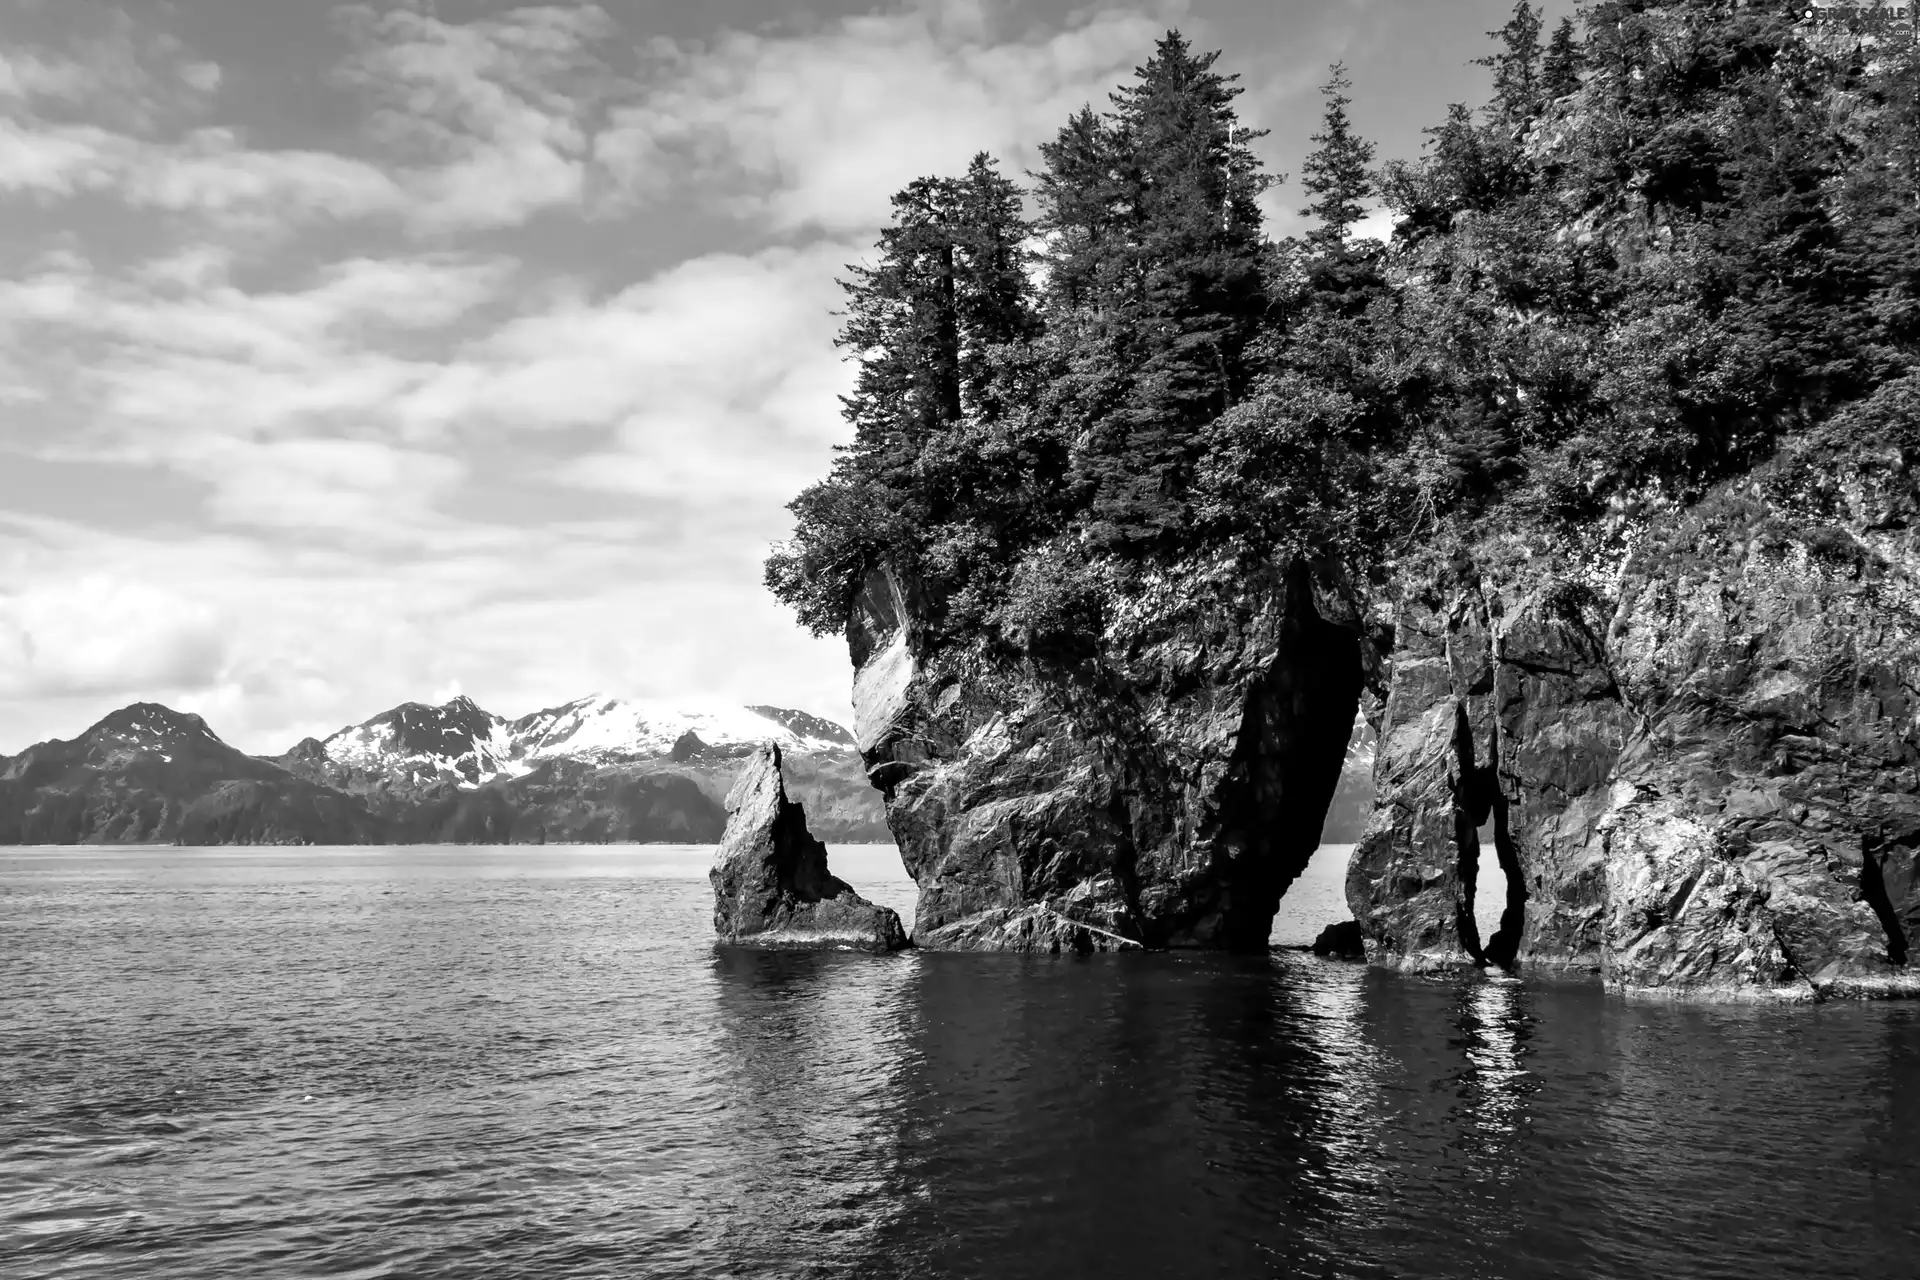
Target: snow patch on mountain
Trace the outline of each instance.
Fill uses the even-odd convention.
[[[155,751],[185,747],[195,743],[225,745],[200,716],[176,711],[155,703],[137,703],[112,713],[90,728],[85,737],[95,742],[139,750]]]
[[[462,695],[436,707],[409,702],[359,725],[342,729],[321,743],[326,757],[332,762],[350,768],[404,776],[417,783],[444,777],[468,788],[528,770],[514,761],[514,741],[508,722],[484,710]]]
[[[336,733],[316,746],[330,764],[421,784],[443,779],[469,789],[502,778],[521,776],[546,761],[560,759],[600,763],[619,763],[669,757],[690,732],[701,747],[725,750],[775,742],[788,751],[804,753],[852,750],[852,736],[841,726],[806,713],[770,707],[696,706],[659,700],[623,699],[594,695],[507,722],[461,696],[437,706],[411,702]],[[304,744],[295,753],[314,751]]]
[[[595,695],[526,716],[512,724],[519,757],[531,761],[559,758],[598,760],[642,759],[670,755],[676,742],[691,731],[705,746],[724,748],[776,743],[786,750],[805,752],[847,750],[851,742],[843,728],[818,718],[773,708],[701,707],[658,700],[612,698]]]

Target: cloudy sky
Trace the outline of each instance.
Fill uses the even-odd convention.
[[[1175,0],[1088,6],[1072,0],[609,0],[524,6],[505,0],[122,0],[0,0],[0,754],[80,730],[111,708],[145,698],[200,712],[237,746],[273,752],[409,699],[442,699],[457,688],[511,716],[589,693],[784,704],[847,718],[845,648],[801,633],[760,587],[760,559],[788,527],[783,503],[829,464],[847,372],[831,346],[836,273],[870,246],[891,191],[919,173],[955,171],[983,147],[1019,173],[1072,109],[1109,91],[1176,24],[1244,78],[1243,116],[1273,132],[1261,145],[1274,169],[1297,172],[1330,60],[1352,67],[1360,126],[1390,154],[1410,155],[1448,100],[1482,100],[1486,72],[1468,65],[1512,6],[1499,0]],[[1297,183],[1272,194],[1273,231],[1296,229]]]

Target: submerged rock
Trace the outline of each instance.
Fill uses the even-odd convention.
[[[856,736],[907,868],[920,886],[914,941],[922,947],[976,950],[1115,950],[1134,947],[1265,949],[1279,897],[1311,857],[1338,778],[1371,659],[1360,608],[1342,580],[1296,565],[1246,581],[1199,574],[1123,604],[1136,624],[1124,645],[1106,639],[1076,674],[947,649],[929,657],[920,633],[931,613],[911,583],[885,570],[871,574],[854,604],[848,635],[855,668]]]
[[[1358,922],[1349,920],[1326,926],[1317,937],[1311,948],[1313,954],[1320,957],[1363,961],[1366,957],[1364,934]]]
[[[722,942],[769,948],[897,950],[910,945],[896,912],[868,902],[828,872],[826,847],[808,831],[803,807],[787,798],[782,773],[780,748],[769,744],[755,754],[728,796],[729,819],[710,877],[715,893],[715,930]]]

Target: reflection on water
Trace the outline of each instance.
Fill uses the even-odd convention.
[[[1593,988],[1476,975],[1426,981],[1293,955],[1040,957],[716,953],[709,943],[705,885],[623,873],[619,851],[177,851],[0,856],[0,1241],[12,1276],[1259,1276],[1910,1276],[1920,1249],[1920,1010],[1898,1005],[1729,1010],[1625,1005]]]

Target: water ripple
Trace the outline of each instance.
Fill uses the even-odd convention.
[[[1423,1276],[1910,1276],[1920,1249],[1920,1021],[1907,1005],[1718,1010],[1625,1005],[1588,986],[1490,979],[1420,980],[1300,957],[831,955],[715,953],[704,883],[652,877],[640,850],[21,851],[0,858],[0,1248],[8,1276],[722,1277]]]

